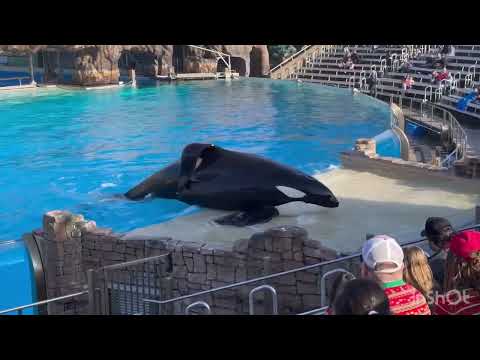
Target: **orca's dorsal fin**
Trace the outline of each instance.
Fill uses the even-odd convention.
[[[192,180],[192,176],[194,172],[201,162],[201,158],[205,151],[214,148],[213,144],[192,143],[185,147],[182,153],[180,168],[180,174],[178,182],[178,192],[181,192],[183,189],[188,188],[189,184]]]

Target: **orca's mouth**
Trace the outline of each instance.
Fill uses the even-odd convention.
[[[339,202],[337,198],[333,195],[308,195],[305,200],[305,202],[318,205],[324,207],[331,208],[335,208],[339,206]]]

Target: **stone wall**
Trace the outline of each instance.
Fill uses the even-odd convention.
[[[319,241],[309,239],[306,230],[296,227],[277,227],[255,234],[248,239],[239,239],[231,247],[216,247],[206,244],[164,238],[123,241],[121,234],[114,233],[111,229],[97,228],[94,221],[87,221],[81,216],[62,211],[53,211],[44,215],[43,229],[35,231],[46,273],[47,298],[56,297],[87,289],[86,273],[88,269],[99,269],[105,266],[157,255],[167,254],[170,284],[173,297],[190,294],[258,277],[270,273],[276,273],[336,258],[338,254],[333,250],[323,247]],[[280,314],[296,313],[320,306],[319,269],[312,269],[272,279],[267,283],[277,288]],[[221,291],[217,294],[187,300],[181,303],[176,303],[172,311],[176,314],[182,314],[185,307],[193,301],[204,300],[210,304],[214,314],[248,314],[248,294],[251,289],[264,283],[256,283],[251,285]],[[49,313],[71,313],[84,314],[88,312],[87,296],[80,300],[67,300],[49,309]],[[259,304],[267,300],[259,293]]]

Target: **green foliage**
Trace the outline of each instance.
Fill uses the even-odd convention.
[[[273,67],[277,65],[285,59],[290,56],[294,54],[304,46],[302,45],[267,45],[269,53],[271,67]]]

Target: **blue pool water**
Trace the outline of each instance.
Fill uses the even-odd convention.
[[[66,209],[96,221],[98,225],[123,231],[164,221],[197,209],[174,200],[155,199],[135,202],[114,198],[114,194],[123,193],[149,175],[178,158],[184,146],[192,142],[209,142],[231,149],[256,153],[295,167],[308,173],[324,170],[339,163],[339,152],[351,149],[356,139],[362,137],[373,137],[389,128],[389,110],[387,105],[362,95],[354,96],[347,90],[290,82],[282,82],[263,79],[243,79],[231,82],[211,81],[169,84],[152,87],[89,91],[37,90],[34,96],[30,93],[1,95],[0,100],[0,222],[0,240],[18,239],[22,233],[41,227],[41,214],[54,209]],[[387,136],[378,145],[379,152],[389,156],[396,152],[394,140]]]

